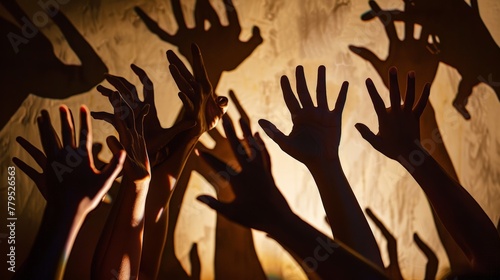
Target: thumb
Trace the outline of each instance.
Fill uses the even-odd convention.
[[[219,201],[213,197],[208,195],[201,195],[197,197],[197,200],[205,204],[214,210],[226,217],[230,219],[232,218],[231,212],[229,206],[229,204],[225,203]]]
[[[287,151],[289,150],[289,146],[287,142],[287,136],[282,133],[276,126],[267,120],[261,118],[258,122],[259,124],[267,135],[277,144],[278,144],[283,151]]]
[[[359,123],[358,122],[355,126],[356,128],[364,139],[370,143],[375,149],[381,152],[380,147],[381,147],[380,142],[378,138],[366,125]]]

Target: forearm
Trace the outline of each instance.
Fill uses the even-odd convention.
[[[173,151],[166,161],[153,168],[150,189],[147,196],[146,203],[146,212],[143,248],[143,256],[141,260],[141,275],[146,276],[151,279],[155,279],[158,273],[160,262],[166,239],[169,213],[169,201],[170,195],[183,169],[187,159],[198,139],[199,135],[193,136],[186,134],[178,143],[174,143],[173,147],[179,147]]]
[[[344,245],[334,241],[292,213],[290,216],[284,218],[274,226],[268,230],[268,234],[281,244],[285,248],[293,253],[302,263],[300,264],[311,272],[315,272],[321,279],[386,279],[382,270],[377,266]]]
[[[38,233],[29,255],[18,272],[13,279],[62,279],[64,275],[65,267],[75,240],[81,226],[85,218],[86,214],[77,213],[77,210],[60,211],[49,206],[46,207]]]
[[[142,249],[142,242],[144,227],[144,221],[145,201],[149,186],[149,177],[141,180],[134,181],[130,179],[125,175],[120,186],[120,190],[114,203],[113,208],[109,216],[96,250],[93,263],[93,277],[99,279],[110,277],[113,270],[118,272],[120,276],[127,279],[137,277],[139,270],[140,261]]]
[[[340,240],[350,247],[381,267],[383,267],[383,263],[381,259],[379,248],[361,208],[346,178],[340,163],[340,159],[338,157],[334,159],[322,160],[317,161],[314,165],[307,166],[311,172],[318,187],[324,207],[334,235],[335,239]]]
[[[500,239],[491,221],[471,195],[457,182],[450,177],[431,156],[418,145],[415,144],[408,147],[406,152],[399,158],[399,162],[408,170],[421,187],[425,193],[434,210],[446,229],[457,243],[468,258],[472,266],[476,271],[489,273],[498,268],[497,257],[500,251]]]

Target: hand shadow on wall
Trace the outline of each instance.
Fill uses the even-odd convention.
[[[13,0],[7,0],[0,2],[14,18],[17,24],[12,23],[6,19],[0,18],[0,58],[1,62],[0,67],[0,82],[3,88],[3,93],[8,96],[0,111],[0,129],[4,127],[30,93],[44,98],[63,99],[88,91],[104,79],[104,74],[109,70],[91,46],[61,11],[56,7],[50,6],[43,11],[38,11],[31,17]],[[66,65],[55,55],[52,43],[39,29],[48,23],[49,18],[58,26],[71,48],[80,60],[80,65]],[[46,21],[40,21],[43,17]]]

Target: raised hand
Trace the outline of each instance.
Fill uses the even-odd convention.
[[[100,172],[94,167],[91,153],[92,141],[92,133],[89,112],[85,106],[80,107],[80,121],[81,125],[79,141],[77,142],[74,130],[74,125],[70,110],[65,106],[60,106],[62,142],[53,128],[47,111],[42,111],[42,116],[37,119],[44,153],[39,150],[23,138],[18,138],[18,141],[42,168],[43,173],[39,173],[24,162],[17,158],[12,159],[29,177],[35,181],[47,203],[41,225],[34,244],[28,258],[15,276],[16,279],[40,278],[49,279],[62,279],[66,263],[79,230],[87,214],[97,206],[104,196],[121,170],[126,154],[123,150],[117,150],[111,162]]]
[[[287,76],[281,77],[281,85],[285,102],[292,116],[293,127],[290,135],[286,136],[271,123],[266,120],[260,120],[259,123],[269,137],[275,141],[281,148],[284,151],[299,161],[307,165],[312,164],[317,161],[318,157],[326,156],[331,159],[335,158],[338,154],[338,149],[340,141],[341,129],[341,120],[342,112],[346,99],[348,87],[348,83],[344,82],[340,91],[334,110],[330,111],[328,107],[326,93],[326,69],[323,65],[318,68],[318,80],[316,92],[317,102],[317,106],[314,105],[307,87],[304,74],[304,70],[302,66],[296,67],[297,92],[302,108],[299,103],[294,94]]]
[[[286,136],[271,123],[265,120],[258,121],[267,135],[271,138],[287,153],[307,166],[316,181],[332,230],[337,238],[376,264],[382,266],[379,249],[361,209],[343,171],[338,153],[341,134],[341,119],[348,88],[348,83],[344,82],[340,91],[334,110],[330,111],[327,101],[326,88],[326,70],[324,66],[318,67],[318,81],[316,90],[317,106],[314,106],[306,84],[303,67],[298,65],[296,73],[297,92],[302,108],[294,95],[287,77],[283,75],[281,82],[285,102],[292,116],[293,127],[290,135]],[[352,213],[348,216],[344,213]]]
[[[442,169],[438,162],[429,155],[423,148],[419,139],[419,118],[429,94],[427,85],[420,99],[414,107],[414,76],[411,72],[408,76],[408,86],[405,100],[403,106],[401,104],[396,68],[390,68],[390,84],[391,107],[386,109],[383,102],[371,81],[367,79],[367,87],[379,120],[379,132],[376,136],[365,125],[359,124],[355,125],[361,134],[375,149],[402,164],[419,184],[425,193],[437,217],[465,255],[470,265],[466,273],[484,276],[498,275],[499,271],[497,261],[492,260],[491,256],[497,256],[500,251],[500,239],[491,221],[474,199],[461,185]]]
[[[415,143],[419,144],[420,138],[420,124],[419,119],[427,103],[430,92],[430,84],[426,85],[419,100],[415,102],[415,73],[412,72],[408,73],[406,95],[402,106],[401,103],[401,94],[398,81],[398,76],[396,67],[389,70],[390,96],[390,100],[391,106],[386,109],[383,101],[370,78],[366,80],[366,85],[371,99],[379,120],[379,131],[376,136],[366,125],[358,123],[356,127],[364,139],[368,141],[375,149],[392,159],[397,160],[402,155],[407,153]]]
[[[79,143],[75,140],[74,125],[70,110],[65,106],[60,106],[62,142],[53,129],[48,112],[43,109],[41,117],[37,118],[44,154],[22,137],[18,137],[17,140],[42,168],[43,174],[38,172],[18,158],[13,159],[20,169],[33,179],[49,205],[55,205],[67,207],[74,210],[78,209],[85,210],[85,214],[95,208],[109,188],[121,169],[125,153],[118,149],[110,164],[100,172],[94,167],[91,153],[92,139],[89,115],[88,109],[83,105],[80,109],[81,125]]]
[[[389,265],[385,268],[389,279],[403,279],[400,269],[398,260],[397,241],[391,233],[380,220],[371,210],[367,207],[366,212],[370,218],[381,231],[387,241],[387,249],[389,257]],[[426,267],[425,278],[423,279],[428,280],[435,279],[437,273],[438,265],[438,260],[435,254],[430,247],[421,240],[419,236],[415,233],[413,237],[416,244],[425,255],[428,260]]]
[[[191,55],[190,45],[195,42],[204,52],[204,59],[206,63],[208,76],[215,88],[219,81],[221,74],[225,71],[229,71],[233,70],[245,60],[255,49],[263,41],[258,27],[254,26],[251,38],[246,42],[240,41],[239,37],[241,32],[241,28],[236,10],[231,0],[224,0],[224,5],[229,24],[225,26],[222,25],[215,11],[208,0],[197,0],[194,13],[195,23],[195,27],[191,28],[187,28],[181,6],[180,0],[171,0],[171,3],[177,23],[178,29],[175,35],[171,35],[160,28],[156,22],[152,19],[140,8],[136,6],[135,10],[139,16],[144,22],[150,31],[158,36],[163,40],[178,47],[180,53],[187,58],[192,66],[194,62],[194,56]],[[210,23],[209,29],[205,31],[205,19]]]
[[[371,209],[367,208],[366,213],[375,224],[379,228],[387,242],[387,248],[389,259],[389,265],[385,268],[386,272],[390,279],[403,279],[400,269],[398,260],[397,241],[391,233],[385,226],[371,210]]]
[[[194,126],[183,132],[173,139],[168,157],[159,165],[153,171],[151,186],[146,203],[146,219],[143,254],[141,261],[141,274],[153,278],[157,277],[161,258],[166,238],[167,228],[167,219],[171,211],[164,211],[166,207],[178,207],[180,206],[168,203],[170,197],[181,195],[176,193],[174,187],[181,174],[187,160],[201,135],[215,126],[225,112],[228,102],[227,97],[220,97],[215,94],[208,78],[200,51],[193,43],[192,47],[193,63],[193,74],[190,73],[180,59],[171,51],[167,51],[167,57],[170,63],[169,69],[180,91],[179,96],[183,104],[183,110],[177,121],[195,123]],[[173,189],[173,193],[169,191]]]
[[[241,171],[237,171],[212,155],[199,151],[201,157],[211,166],[214,171],[213,176],[218,176],[222,179],[227,180],[232,185],[235,196],[234,200],[230,202],[221,202],[210,196],[204,195],[198,197],[199,200],[229,219],[244,226],[260,230],[267,231],[273,228],[275,220],[280,219],[280,216],[289,214],[291,211],[285,199],[276,186],[271,173],[270,158],[264,143],[257,132],[254,136],[245,121],[241,123],[242,129],[244,133],[244,140],[248,148],[244,148],[237,137],[231,119],[225,115],[223,124],[226,135],[238,162],[241,167]]]
[[[135,86],[124,78],[111,75],[106,75],[106,80],[116,88],[124,100],[131,108],[138,121],[143,123],[144,136],[148,153],[152,166],[158,165],[167,158],[168,151],[175,148],[169,146],[170,141],[181,132],[187,130],[195,125],[195,121],[183,121],[176,124],[169,128],[162,127],[158,118],[156,106],[154,98],[154,86],[144,70],[133,64],[132,63],[131,68],[140,80],[143,86],[143,90],[144,102],[139,99],[137,90]],[[104,120],[112,124],[117,128],[115,115],[107,112],[91,112],[92,116],[96,119]],[[107,96],[113,106],[120,102],[121,98],[112,98],[114,91],[101,85],[96,88],[102,95]],[[149,107],[149,112],[146,116],[142,116],[141,111],[144,111],[145,107]],[[123,117],[127,116],[123,114],[130,114],[130,112],[122,112]],[[119,110],[124,111],[126,107],[123,107]]]
[[[405,11],[387,11],[386,15],[397,21],[409,21],[421,24],[423,28],[432,34],[434,39],[438,38],[440,43],[438,48],[439,60],[457,69],[462,78],[458,86],[458,90],[453,105],[465,119],[470,119],[470,114],[465,107],[474,87],[480,83],[484,83],[490,86],[500,99],[500,89],[497,82],[500,77],[500,69],[497,62],[500,58],[500,49],[483,22],[479,12],[477,0],[472,0],[470,6],[464,0],[448,0],[442,1],[420,0],[405,1]],[[363,20],[370,20],[377,14],[374,10],[363,15]]]
[[[391,87],[389,81],[387,74],[390,68],[394,66],[402,73],[407,73],[412,71],[418,74],[419,78],[415,84],[417,99],[422,93],[426,83],[432,83],[435,77],[439,63],[439,57],[437,53],[439,46],[439,42],[428,43],[429,34],[429,30],[426,26],[422,27],[419,39],[414,38],[414,29],[415,23],[409,19],[404,20],[404,39],[400,40],[397,34],[394,21],[394,17],[390,14],[390,11],[383,11],[375,1],[370,1],[369,3],[372,10],[372,14],[377,16],[380,20],[384,27],[389,40],[389,47],[387,59],[382,60],[375,55],[372,51],[362,47],[349,46],[350,50],[364,59],[371,63],[382,79],[387,88]],[[400,74],[398,83],[402,85],[405,84],[405,76]]]
[[[425,275],[424,280],[429,280],[436,279],[438,268],[439,261],[436,255],[428,245],[423,242],[417,233],[414,233],[413,237],[414,241],[422,252],[427,258],[427,261]]]
[[[118,92],[113,92],[109,98],[114,108],[114,117],[113,122],[120,137],[120,141],[113,136],[107,137],[107,142],[112,152],[125,148],[127,152],[127,158],[124,165],[124,174],[119,191],[107,220],[98,245],[94,254],[92,273],[93,278],[104,278],[109,277],[113,269],[121,266],[124,262],[128,262],[128,266],[119,269],[119,278],[128,277],[138,277],[140,269],[140,260],[142,252],[142,245],[144,226],[145,203],[151,178],[151,169],[144,137],[143,122],[149,110],[149,103],[142,107],[136,116],[135,112],[125,101]]]
[[[207,131],[211,130],[215,126],[227,109],[228,99],[222,96],[217,96],[214,91],[206,71],[204,60],[198,47],[192,43],[191,48],[193,60],[193,74],[191,74],[184,64],[172,50],[167,51],[167,57],[170,63],[169,69],[180,91],[179,96],[184,105],[184,112],[183,119],[196,121],[196,125],[193,130],[198,136]]]

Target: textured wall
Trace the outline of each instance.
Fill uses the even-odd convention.
[[[264,41],[245,62],[236,69],[223,75],[216,92],[223,95],[233,88],[251,117],[253,127],[258,128],[257,119],[264,118],[270,120],[286,132],[291,129],[291,122],[279,89],[279,77],[284,74],[293,76],[295,65],[303,64],[311,87],[316,83],[316,66],[326,64],[329,99],[332,105],[343,80],[349,80],[350,86],[343,121],[342,140],[340,150],[343,167],[361,206],[373,209],[398,240],[400,265],[404,276],[410,279],[422,279],[426,260],[412,240],[415,231],[434,249],[440,260],[440,274],[449,264],[436,232],[429,207],[422,192],[402,167],[375,151],[354,128],[355,123],[362,122],[375,129],[377,124],[376,116],[364,86],[364,80],[371,76],[387,102],[388,98],[383,83],[371,65],[349,51],[348,44],[368,47],[381,57],[386,56],[388,42],[383,27],[378,21],[362,22],[359,16],[369,8],[365,0],[288,0],[233,0],[242,26],[241,40],[249,38],[253,24],[259,26]],[[165,51],[175,47],[164,42],[148,31],[132,8],[138,4],[167,31],[173,33],[177,27],[168,1],[71,0],[61,8],[105,62],[112,74],[121,75],[139,84],[129,67],[132,62],[143,67],[155,83],[157,103],[162,108],[158,110],[163,126],[169,126],[173,121],[181,104],[177,96],[177,89],[168,71]],[[500,114],[498,101],[493,91],[484,84],[476,87],[469,103],[472,120],[466,122],[451,106],[460,77],[454,69],[441,64],[432,89],[431,98],[445,142],[462,184],[476,199],[493,221],[498,221],[500,214],[500,132],[498,125]],[[36,121],[40,109],[46,108],[52,116],[58,116],[58,106],[64,103],[75,111],[82,102],[95,111],[110,110],[109,102],[93,89],[88,92],[63,100],[48,100],[30,94],[8,124],[1,132],[0,178],[6,178],[7,166],[13,165],[11,159],[14,155],[24,159],[30,158],[15,141],[16,136],[20,135],[40,146]],[[185,267],[189,268],[188,254],[192,242],[197,242],[202,264],[202,279],[213,279],[214,230],[215,213],[195,200],[198,194],[215,192],[200,176],[194,176],[186,194],[176,233],[176,253]],[[324,232],[328,231],[320,198],[311,176],[305,167],[282,152],[279,147],[266,138],[273,162],[273,171],[277,183],[295,212]],[[18,169],[17,182],[17,261],[25,259],[40,221],[44,205],[43,199],[32,182]],[[254,231],[254,236],[258,255],[267,274],[278,279],[305,279],[304,275],[291,258],[277,243]],[[494,38],[500,43],[500,3],[495,0],[479,0],[482,17]],[[42,30],[52,41],[56,55],[66,63],[79,63],[56,26],[50,23]],[[101,121],[93,121],[95,141],[104,143],[106,135],[116,133]],[[193,26],[192,12],[194,0],[181,1],[187,21]],[[402,0],[379,0],[382,8],[402,8]],[[18,0],[22,7],[30,14],[40,9],[34,2]],[[6,275],[5,262],[5,239],[1,239],[1,264],[0,275]],[[372,227],[387,262],[384,238],[376,227]],[[68,273],[75,279],[82,273],[70,262]],[[211,1],[226,24],[221,1]],[[0,197],[3,206],[6,199],[6,183],[0,185]],[[1,106],[8,106],[9,92],[3,91],[4,101]],[[3,225],[5,212],[2,206],[0,217]],[[55,128],[59,127],[58,117],[53,117]],[[230,107],[229,113],[237,117],[235,108]],[[101,158],[109,158],[110,152],[104,151]],[[1,15],[8,17],[2,7]],[[2,225],[0,234],[6,230]]]

